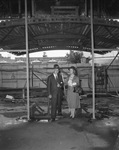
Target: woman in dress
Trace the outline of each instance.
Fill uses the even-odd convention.
[[[69,68],[70,75],[69,76],[67,84],[68,84],[67,95],[67,100],[69,109],[70,117],[73,118],[75,117],[75,110],[76,108],[80,108],[80,99],[79,94],[74,91],[74,88],[79,85],[79,77],[77,75],[77,71],[75,67],[73,66]]]

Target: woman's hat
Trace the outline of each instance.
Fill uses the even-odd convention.
[[[77,69],[73,66],[72,65],[69,69],[69,70],[72,69],[74,70],[74,74],[77,75]]]

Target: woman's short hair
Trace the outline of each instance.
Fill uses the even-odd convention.
[[[68,70],[73,69],[74,75],[78,75],[77,69],[73,66],[72,66],[69,68],[70,69]]]

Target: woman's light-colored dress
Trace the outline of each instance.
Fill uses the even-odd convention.
[[[74,91],[74,87],[75,85],[79,85],[79,80],[78,76],[70,76],[68,79],[68,83],[67,96],[67,100],[69,108],[80,108],[80,98],[78,93],[72,92]]]

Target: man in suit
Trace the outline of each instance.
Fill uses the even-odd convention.
[[[57,111],[58,111],[58,115],[62,115],[61,109],[62,99],[62,92],[63,82],[61,74],[59,72],[60,69],[58,65],[56,63],[54,66],[54,71],[49,77],[48,75],[47,84],[48,96],[50,100],[51,98],[51,121],[55,121]]]

